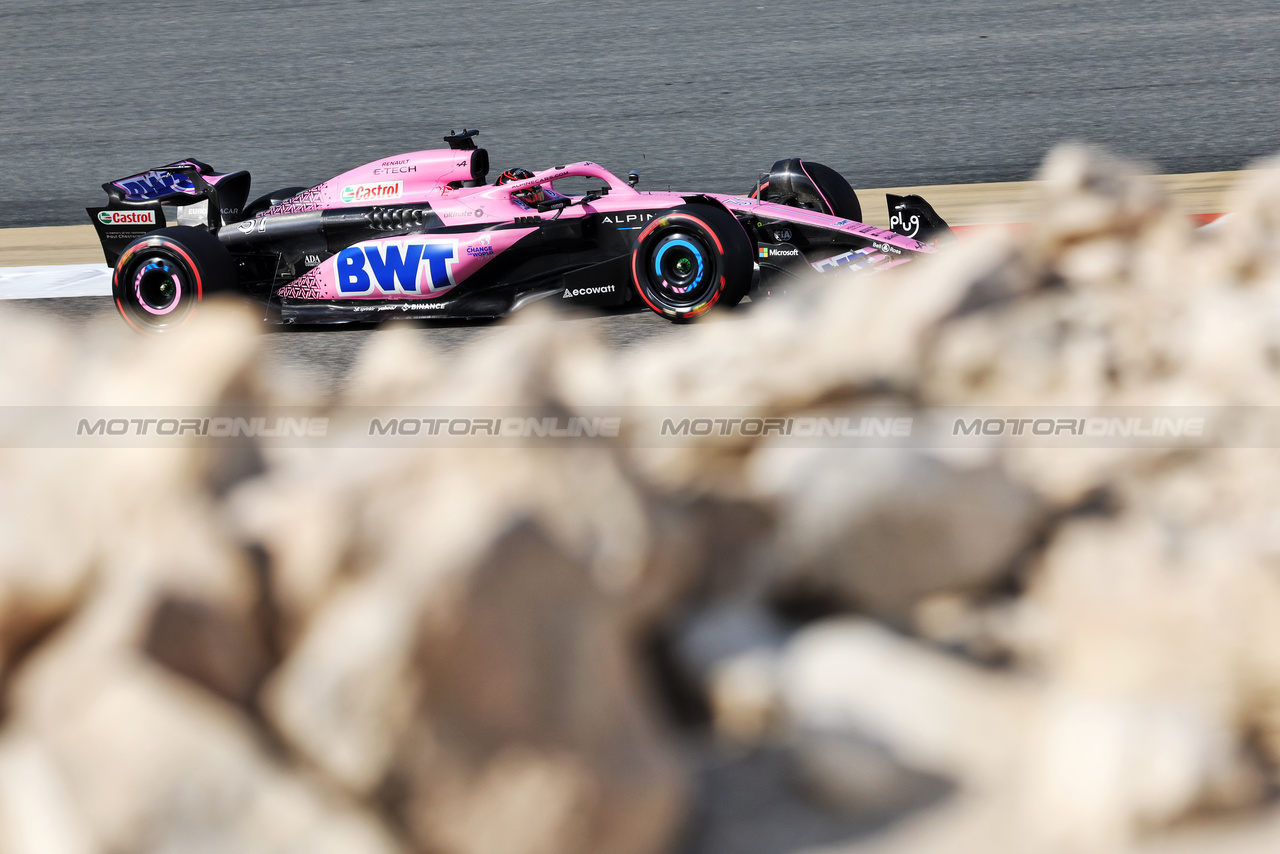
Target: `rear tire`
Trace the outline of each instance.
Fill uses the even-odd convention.
[[[736,305],[748,292],[753,272],[752,243],[739,222],[725,210],[705,204],[689,204],[672,209],[651,221],[641,233],[632,254],[632,277],[637,293],[653,311],[675,322],[691,321],[718,304],[728,308]]]
[[[203,229],[182,226],[161,229],[139,238],[128,245],[118,258],[112,278],[113,297],[121,315],[135,330],[147,334],[162,334],[178,328],[188,322],[201,302],[215,293],[232,289],[236,279],[230,254],[214,235]]]

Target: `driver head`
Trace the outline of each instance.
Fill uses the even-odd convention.
[[[529,170],[522,168],[513,168],[502,173],[495,182],[496,185],[501,185],[534,177],[534,173]]]
[[[530,189],[514,193],[513,197],[528,206],[535,206],[549,198],[542,187],[535,187]],[[534,177],[534,173],[529,170],[521,168],[513,168],[501,174],[494,184],[501,185]]]

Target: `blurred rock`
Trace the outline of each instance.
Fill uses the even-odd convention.
[[[928,806],[951,793],[950,787],[944,779],[906,768],[882,745],[847,732],[836,733],[811,731],[798,734],[793,748],[801,786],[818,802],[845,814],[894,816]]]
[[[785,649],[779,671],[781,701],[793,726],[800,731],[847,732],[882,745],[893,757],[907,767],[971,785],[994,786],[1008,775],[1031,717],[1032,685],[984,671],[924,647],[868,621],[844,619],[820,622],[798,634]]]
[[[11,726],[0,745],[0,851],[15,854],[42,852],[49,854],[92,854],[100,849],[80,813],[66,780],[45,747],[36,738]]]
[[[616,609],[604,607],[584,568],[568,559],[533,525],[519,525],[499,538],[468,574],[467,591],[454,616],[437,627],[427,626],[418,652],[427,688],[410,737],[419,750],[399,752],[396,773],[405,788],[404,819],[426,848],[460,852],[642,852],[662,850],[671,843],[682,817],[685,785],[677,757],[641,701],[646,689],[628,650],[627,626]],[[470,832],[478,821],[489,829],[477,838]],[[524,816],[539,816],[535,825],[517,820]]]
[[[977,588],[998,580],[1036,531],[1043,510],[1036,496],[992,467],[958,469],[915,449],[788,449],[765,446],[753,455],[750,473],[755,488],[782,509],[777,541],[778,561],[786,569],[774,583],[779,586],[802,585],[810,595],[822,594],[883,618],[904,622],[913,604],[931,594]]]
[[[586,447],[370,448],[339,434],[330,447],[264,449],[251,440],[208,447],[35,450],[39,410],[11,413],[0,472],[0,854],[201,851],[438,852],[442,854],[651,854],[703,845],[740,854],[785,852],[1239,852],[1274,849],[1273,793],[1280,752],[1280,470],[1270,425],[1249,422],[1280,396],[1280,220],[1275,163],[1241,187],[1232,219],[1194,232],[1136,167],[1072,146],[1045,160],[1038,221],[1021,231],[980,234],[920,263],[824,288],[612,353],[582,325],[534,309],[447,356],[406,326],[374,335],[339,402],[352,406],[519,407],[550,417],[625,412],[621,436]],[[83,337],[0,308],[0,351],[35,363],[0,379],[4,405],[221,406],[315,403],[305,384],[265,360],[255,313],[212,302],[186,334],[149,342],[102,330]],[[696,410],[786,418],[980,405],[1106,412],[1108,407],[1210,407],[1211,429],[1198,440],[1040,447],[985,441],[943,449],[803,447],[775,436],[706,435],[659,443],[661,419]],[[683,695],[714,730],[671,731]],[[700,805],[686,744],[702,757]],[[749,766],[769,772],[738,781],[725,768]]]
[[[780,649],[788,633],[787,627],[776,617],[754,600],[738,600],[726,599],[708,608],[700,610],[686,618],[674,633],[674,641],[680,662],[685,667],[687,676],[696,681],[704,680],[717,664],[732,657],[757,650],[775,651]]]
[[[183,849],[261,851],[293,850],[296,845],[323,851],[393,852],[401,849],[372,815],[280,764],[256,730],[253,719],[209,690],[149,659],[141,647],[164,583],[124,574],[110,576],[94,600],[52,639],[31,656],[10,691],[10,726],[36,740],[66,792],[74,793],[74,808],[99,850],[162,851]]]

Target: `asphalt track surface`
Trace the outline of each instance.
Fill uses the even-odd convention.
[[[374,326],[345,326],[319,329],[294,328],[284,329],[273,328],[266,342],[266,358],[299,380],[304,382],[321,397],[330,397],[340,392],[347,375]],[[627,348],[639,342],[680,334],[686,327],[670,323],[647,309],[627,308],[614,312],[566,316],[562,322],[568,326],[586,326],[611,348]],[[89,323],[120,328],[123,324],[110,297],[81,297],[83,298],[12,300],[0,302],[0,311],[16,311],[55,317],[75,328],[84,330]],[[496,333],[497,323],[425,322],[419,325],[421,332],[434,347],[447,352],[469,342],[480,340]],[[750,305],[745,303],[738,311],[744,316]]]
[[[702,0],[418,3],[394,0],[213,4],[191,0],[91,2],[0,1],[0,227],[84,223],[83,206],[101,203],[100,182],[193,155],[223,169],[250,169],[256,190],[315,182],[382,155],[436,146],[449,127],[480,127],[495,169],[592,159],[616,171],[641,170],[643,188],[742,191],[775,159],[796,154],[828,163],[861,187],[1028,179],[1049,147],[1065,139],[1097,143],[1171,173],[1237,169],[1280,150],[1280,7],[1273,3],[1130,0],[1121,3],[984,0],[767,3]],[[366,332],[282,333],[280,348],[316,365],[345,365]],[[598,318],[607,340],[621,345],[669,330],[658,318],[638,314]],[[110,309],[101,301],[40,307],[72,318]],[[446,346],[484,330],[427,329]]]
[[[1171,0],[1023,0],[744,2],[740,0],[592,0],[588,2],[410,2],[406,0],[274,0],[268,3],[0,0],[0,227],[83,223],[83,205],[100,201],[99,183],[191,154],[222,169],[250,169],[257,189],[318,182],[361,162],[438,144],[449,127],[479,127],[496,169],[591,159],[617,171],[639,168],[645,187],[741,192],[778,157],[798,155],[825,162],[862,187],[1020,180],[1030,177],[1047,148],[1067,138],[1103,144],[1125,155],[1149,158],[1163,172],[1227,171],[1280,150],[1280,5],[1270,2]]]

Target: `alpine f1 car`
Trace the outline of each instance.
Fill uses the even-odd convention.
[[[142,332],[163,332],[179,326],[213,293],[234,292],[261,302],[266,319],[285,324],[365,322],[393,315],[414,318],[494,318],[549,296],[571,306],[614,306],[637,300],[672,321],[692,320],[710,309],[778,291],[805,270],[888,269],[935,250],[937,238],[950,230],[920,196],[888,196],[892,231],[863,223],[855,191],[835,170],[796,158],[778,161],[747,197],[708,193],[640,192],[634,171],[625,182],[593,162],[579,162],[535,172],[514,168],[488,184],[489,154],[474,144],[475,130],[446,135],[447,148],[403,154],[366,164],[315,186],[284,188],[249,202],[249,172],[220,173],[196,159],[183,160],[102,185],[110,198],[106,207],[87,208],[113,272],[113,297],[124,320]],[[570,178],[598,179],[603,186],[577,195],[556,190],[555,182]]]

